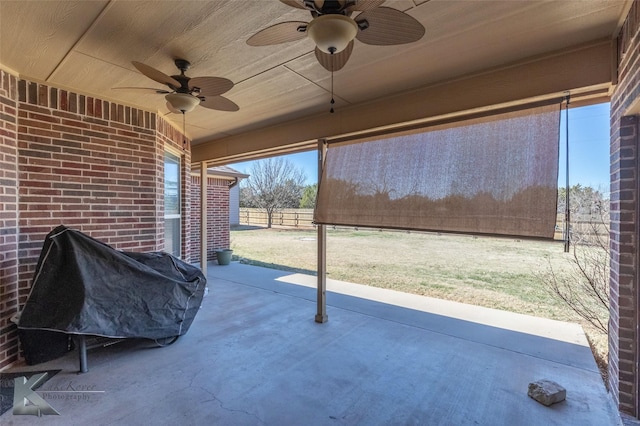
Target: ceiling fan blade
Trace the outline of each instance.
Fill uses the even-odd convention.
[[[373,9],[378,7],[382,5],[386,0],[357,0],[353,6],[347,7],[346,10],[350,12],[355,11],[365,11]]]
[[[140,62],[132,61],[132,63],[136,69],[149,78],[157,82],[168,85],[174,89],[181,87],[181,85],[178,81],[171,77],[154,68]]]
[[[283,3],[291,7],[302,9],[306,9],[302,0],[279,0]]]
[[[200,106],[211,109],[223,111],[234,112],[239,110],[239,106],[229,99],[222,96],[209,96],[205,98],[206,99],[201,101]]]
[[[303,21],[288,21],[271,26],[259,31],[247,40],[247,44],[253,46],[261,46],[272,45],[299,40],[306,37],[306,30],[308,23]]]
[[[178,114],[182,114],[183,113],[179,110],[173,107],[170,102],[166,102],[166,106],[168,110],[172,113]]]
[[[346,48],[339,52],[332,55],[322,51],[316,47],[315,52],[316,57],[318,61],[323,67],[329,71],[338,71],[345,66],[352,52],[354,43],[355,42],[351,41]]]
[[[414,18],[407,14],[396,9],[385,7],[380,7],[363,12],[354,19],[359,24],[365,21],[368,23],[368,28],[359,30],[356,38],[363,43],[373,45],[393,45],[409,43],[421,39],[425,33],[425,29],[423,25]]]
[[[191,90],[198,88],[199,90],[199,95],[208,96],[215,96],[220,95],[230,90],[235,85],[232,81],[225,78],[217,77],[194,77],[189,80],[188,85]]]
[[[113,87],[112,90],[129,90],[146,91],[148,92],[153,91],[154,93],[163,94],[167,94],[172,92],[166,90],[153,88],[143,87]]]

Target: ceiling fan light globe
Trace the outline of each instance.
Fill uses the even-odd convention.
[[[195,96],[185,93],[170,93],[165,96],[165,98],[170,105],[175,109],[183,113],[186,113],[191,111],[200,103],[200,99]]]
[[[319,49],[326,53],[338,53],[345,49],[350,42],[354,39],[357,33],[358,29],[357,23],[352,19],[344,15],[332,14],[320,16],[314,19],[308,24],[307,31],[308,35]]]

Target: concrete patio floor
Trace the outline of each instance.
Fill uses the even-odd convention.
[[[57,360],[34,366],[16,365],[1,373],[62,369],[36,392],[60,413],[39,418],[7,412],[0,417],[2,425],[93,425],[104,424],[139,425],[608,425],[621,425],[620,418],[603,384],[581,328],[576,325],[335,281],[328,280],[327,324],[315,324],[315,277],[233,263],[227,266],[209,265],[209,292],[189,332],[169,347],[157,348],[144,341],[131,340],[88,352],[89,373],[79,374],[76,352]],[[567,400],[547,408],[527,396],[527,383],[546,378],[558,382],[567,389]]]

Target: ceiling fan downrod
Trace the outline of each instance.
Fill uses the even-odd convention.
[[[190,77],[186,76],[184,72],[188,71],[191,66],[190,62],[186,60],[182,59],[175,59],[174,62],[177,68],[178,68],[182,74],[171,76],[181,84],[180,88],[176,88],[176,92],[181,93],[186,93],[190,94],[192,92],[189,88],[189,83]]]

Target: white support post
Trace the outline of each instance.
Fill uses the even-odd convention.
[[[326,226],[318,223],[317,228],[317,312],[315,318],[315,322],[324,323],[328,321],[328,317],[326,311]],[[318,184],[322,176],[322,172],[324,165],[324,161],[326,153],[326,142],[322,139],[318,141]]]
[[[208,183],[207,168],[207,163],[203,161],[201,164],[201,195],[200,199],[201,205],[200,204],[201,216],[201,230],[200,259],[201,269],[205,277],[207,276],[207,204],[207,187]]]

